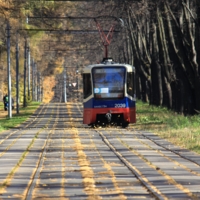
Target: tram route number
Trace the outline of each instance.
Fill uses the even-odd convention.
[[[124,103],[118,103],[120,104],[115,104],[115,108],[125,108],[126,106],[126,104]]]

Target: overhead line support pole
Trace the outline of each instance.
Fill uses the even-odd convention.
[[[67,95],[66,86],[67,88],[66,83],[66,61],[65,59],[64,66],[64,72],[63,76],[64,80],[64,101],[66,104],[67,100]]]
[[[26,107],[26,76],[27,62],[27,38],[25,38],[24,54],[24,92],[23,103],[23,107]]]
[[[30,41],[27,48],[27,60],[28,62],[27,61],[28,73],[28,100],[30,100]]]
[[[7,70],[8,86],[8,117],[11,118],[12,118],[12,98],[11,94],[12,96],[11,91],[11,75],[10,60],[10,28],[9,19],[7,22]]]
[[[16,113],[19,114],[19,49],[18,38],[18,34],[17,32],[16,45]]]
[[[35,82],[35,78],[34,80],[35,74],[35,66],[34,68],[35,65],[33,57],[32,60],[31,64],[32,70],[32,101],[35,101],[35,84],[36,86]]]

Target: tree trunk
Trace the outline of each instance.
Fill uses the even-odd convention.
[[[168,48],[168,46],[166,42],[167,41],[166,36],[164,25],[161,13],[159,7],[157,7],[157,14],[158,28],[158,32],[159,58],[161,64],[162,62],[162,70],[163,88],[165,92],[163,94],[165,98],[164,97],[163,105],[165,105],[169,108],[172,108],[172,93],[170,84],[172,80],[172,78],[171,74],[174,73],[171,66],[169,53]]]
[[[161,68],[161,67],[159,63],[159,52],[158,45],[157,40],[158,42],[157,35],[157,29],[155,23],[153,23],[152,26],[153,30],[152,41],[152,48],[153,56],[152,54],[151,72],[151,76],[152,90],[152,94],[151,92],[152,98],[151,98],[153,101],[151,103],[158,106],[162,105],[163,101],[162,81]]]

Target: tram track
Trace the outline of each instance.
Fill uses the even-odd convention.
[[[114,162],[111,162],[111,163],[102,155],[100,149],[99,151],[98,147],[95,148],[100,158],[108,172],[108,174],[112,177],[112,181],[114,186],[116,190],[119,194],[119,198],[122,199],[127,199],[127,197],[125,194],[124,186],[127,187],[131,187],[131,189],[132,191],[137,193],[138,188],[139,186],[141,191],[143,187],[143,184],[139,184],[139,182],[137,182],[137,178],[134,176],[132,177],[134,181],[134,185],[132,182],[132,184],[127,182],[127,183],[123,181],[119,181],[117,175],[116,177],[117,173],[112,169],[112,166],[121,166],[122,163],[123,164],[128,168],[128,172],[129,170],[132,174],[132,170],[129,167],[128,163],[118,154],[114,148],[101,133],[99,133],[101,137],[103,142],[111,149],[113,153],[115,153],[121,162],[121,164],[118,164]],[[143,194],[138,198],[143,198],[152,199],[153,195],[151,195],[148,191],[148,190],[143,189]],[[136,190],[135,185],[137,185],[137,189]],[[95,143],[93,141],[93,143],[95,147]],[[140,182],[142,181],[139,178]],[[137,194],[133,195],[136,196],[137,196]],[[134,175],[137,173],[133,173]],[[92,137],[91,140],[93,140]]]
[[[44,106],[42,112],[38,112],[35,116],[26,122],[24,128],[22,126],[17,130],[25,131],[21,136],[13,134],[13,135],[0,144],[1,149],[8,139],[14,141],[12,146],[7,146],[8,150],[4,152],[0,159],[1,183],[0,192],[0,199],[4,199],[8,197],[12,199],[71,199],[76,200],[87,199],[91,200],[96,199],[116,200],[127,199],[136,199],[140,198],[147,199],[200,199],[200,166],[197,162],[187,159],[182,155],[178,155],[179,149],[172,145],[169,147],[166,141],[150,133],[135,130],[131,127],[126,129],[115,127],[100,128],[96,129],[82,125],[82,104],[64,103],[52,103]],[[12,160],[6,170],[2,165],[8,158]],[[15,150],[20,152],[18,157],[9,155]],[[193,158],[200,159],[198,156]],[[26,137],[30,138],[26,141]]]
[[[34,171],[29,183],[27,189],[25,196],[24,200],[25,199],[28,200],[32,199],[32,194],[38,178],[44,161],[45,156],[47,149],[48,144],[50,140],[51,136],[55,130],[54,129],[55,126],[57,122],[58,118],[56,117],[53,125],[53,129],[50,130],[48,134],[47,139],[46,138],[43,148],[42,146],[42,151],[40,155],[39,160],[35,169],[35,171]],[[56,116],[58,115],[59,107],[57,109]]]
[[[171,159],[168,155],[167,157],[164,152],[163,151],[163,150],[156,149],[152,147],[147,143],[143,142],[140,141],[141,144],[143,144],[149,148],[150,150],[157,151],[157,153],[161,155],[162,157],[166,158],[169,162],[173,162],[177,167],[181,167],[185,169],[187,171],[194,175],[199,176],[200,176],[200,171],[198,172],[191,169],[185,165],[172,158]],[[177,152],[170,150],[164,146],[160,146],[159,144],[159,146],[162,148],[168,151],[172,151],[171,152],[176,154],[176,155],[193,163],[198,167],[200,167],[200,165],[195,162],[193,161],[195,160],[188,159],[184,157],[180,154],[177,153]],[[156,142],[152,140],[150,140],[154,143],[158,145]],[[148,138],[144,136],[145,135],[141,135],[143,136],[146,138]]]
[[[175,146],[170,143],[166,141],[164,141],[164,144],[163,144],[159,142],[160,138],[157,136],[149,132],[145,132],[145,131],[142,132],[138,131],[139,134],[145,138],[151,141],[157,145],[162,147],[163,148],[167,151],[173,152],[175,154],[183,158],[184,159],[189,161],[197,165],[198,166],[200,166],[200,161],[198,158],[195,162],[194,158],[197,157],[198,157],[198,155],[189,151],[190,150],[182,149],[179,147]]]
[[[28,128],[32,125],[33,125],[32,128],[37,126],[37,124],[39,124],[42,119],[43,118],[38,118],[40,119],[36,121],[36,124],[35,121],[39,115],[43,112],[45,112],[45,109],[43,105],[39,110],[36,116],[32,120],[31,118],[20,125],[21,127],[17,127],[17,130],[13,129],[15,130],[13,132],[12,128],[10,133],[6,131],[6,133],[3,133],[1,136],[0,146],[4,148],[2,149],[0,155],[0,159],[17,141],[25,134],[26,134]],[[8,134],[6,137],[7,132]],[[3,144],[6,143],[7,141],[7,144]],[[21,128],[22,126],[24,128]],[[3,138],[2,136],[3,134]],[[12,139],[13,138],[15,139]]]
[[[27,155],[28,154],[29,154],[33,145],[35,141],[39,135],[50,123],[52,119],[52,117],[51,117],[46,120],[45,115],[49,110],[49,107],[47,106],[42,105],[31,118],[23,123],[18,127],[17,126],[17,130],[11,131],[11,132],[8,137],[4,138],[0,145],[2,145],[12,137],[13,138],[9,145],[8,145],[0,155],[0,159],[4,154],[4,157],[8,154],[10,149],[22,138],[23,134],[24,136],[29,132],[30,128],[32,129],[36,128],[35,132],[30,140],[30,143],[27,143],[27,146],[26,146],[23,151],[23,146],[21,150],[21,155],[13,166],[12,168],[5,178],[1,181],[0,188],[0,195],[4,194],[5,189],[10,183],[15,175],[15,174],[22,164]],[[44,151],[45,144],[43,148]],[[41,121],[45,121],[45,123],[43,122]],[[45,143],[48,141],[47,139]],[[37,162],[40,163],[40,162],[41,161]]]
[[[98,132],[105,143],[115,154],[128,169],[139,179],[143,186],[147,188],[148,191],[157,199],[167,199],[166,196],[162,195],[162,193],[154,186],[142,175],[142,173],[129,162],[128,161],[128,160],[123,157],[122,154],[119,153],[103,134],[99,131]]]
[[[86,180],[90,179],[90,184],[88,184],[88,181],[86,181],[87,185],[86,187],[88,191],[90,191],[89,195],[93,195],[88,197],[90,198],[88,199],[102,199],[101,196],[102,195],[99,189],[99,187],[95,192],[93,188],[95,184],[101,183],[102,179],[101,178],[101,173],[100,173],[98,178],[94,177],[94,172],[90,166],[90,162],[85,153],[83,153],[84,148],[81,144],[81,141],[78,136],[78,130],[74,130],[76,131],[76,140],[78,140],[78,143],[81,147],[78,154],[81,154],[84,158],[84,166],[88,166],[86,167],[90,169],[89,170],[87,169],[88,174],[84,174],[82,175]],[[127,199],[127,198],[124,194],[124,192],[120,185],[124,185],[120,182],[118,182],[114,172],[111,166],[107,160],[101,155],[101,151],[98,148],[93,140],[89,131],[86,131],[88,139],[89,137],[90,139],[90,144],[89,146],[96,151],[106,171],[102,174],[107,173],[110,177],[116,192],[119,194],[119,199]],[[94,130],[94,132],[98,132],[101,137],[102,141],[113,151],[125,166],[131,171],[133,171],[133,168],[130,168],[130,163],[129,165],[127,161],[125,161],[123,157],[119,155],[114,148],[100,132],[96,130]],[[148,199],[151,199],[153,195],[154,197],[158,198],[158,195],[152,191],[147,186],[147,189],[153,193],[149,195],[147,195],[145,191],[142,191],[146,194],[141,196],[145,197],[148,197]],[[142,183],[140,186],[143,188],[143,182],[142,179],[138,178],[141,177],[138,175],[137,177]],[[134,175],[138,174],[136,173],[138,172],[134,171]],[[82,113],[79,107],[77,107],[80,112]],[[104,196],[105,194],[105,190],[103,190]],[[71,113],[70,109],[68,113]],[[108,190],[107,195],[110,191]]]
[[[12,136],[13,136],[13,134],[20,132],[20,131],[22,128],[23,126],[23,129],[29,128],[31,124],[32,125],[34,123],[37,118],[37,116],[38,116],[42,113],[44,109],[44,104],[40,109],[38,113],[37,114],[37,110],[35,116],[33,119],[31,118],[25,122],[15,128],[8,131],[5,131],[0,134],[0,145],[1,145]],[[36,126],[39,122],[38,120],[35,125]]]
[[[176,166],[172,168],[172,170],[177,171],[178,167],[184,170],[190,174],[190,182],[184,184],[184,186],[181,182],[181,181],[175,178],[174,172],[169,173],[165,171],[165,168],[160,165],[154,164],[153,159],[149,159],[148,157],[141,153],[137,150],[137,145],[135,148],[134,146],[134,142],[132,145],[130,141],[127,144],[127,141],[123,141],[123,138],[119,137],[119,136],[116,137],[117,133],[112,135],[116,135],[115,136],[120,144],[121,144],[133,153],[133,156],[136,156],[144,162],[148,166],[152,168],[156,173],[157,174],[162,177],[163,181],[170,185],[174,185],[174,191],[177,189],[181,191],[185,196],[183,195],[182,199],[199,199],[200,195],[200,193],[195,191],[196,192],[192,192],[191,183],[189,183],[196,178],[197,175],[199,178],[199,165],[195,164],[192,167],[190,162],[190,168],[186,166],[188,164],[182,164],[177,160],[179,159],[180,161],[180,158],[184,159],[181,155],[177,155],[176,160],[169,157],[156,148],[152,148],[148,143],[142,141],[133,134],[132,135],[137,141],[139,143],[147,148],[148,149],[144,151],[152,151],[156,152],[156,157],[158,154],[165,159],[174,166],[175,165]],[[108,138],[100,131],[97,131],[105,142],[109,147],[130,170],[135,174],[149,191],[151,191],[154,196],[159,199],[169,199],[170,197],[167,193],[161,192],[156,185],[152,185],[152,184],[144,174],[144,173],[139,170],[130,162],[123,156],[123,152],[122,154],[110,143]],[[165,150],[166,150],[164,146],[159,146]],[[111,135],[112,133],[107,133],[107,135]],[[197,171],[196,172],[193,168],[192,170],[191,167],[196,169]],[[119,131],[121,135],[123,131]],[[174,153],[173,151],[169,151],[172,153]],[[160,179],[159,176],[158,179]],[[108,131],[103,131],[106,132]],[[179,158],[177,157],[180,156]],[[115,132],[116,133],[116,129]]]

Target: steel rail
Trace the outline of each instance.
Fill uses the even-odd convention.
[[[35,187],[36,183],[37,180],[41,171],[41,169],[43,165],[45,157],[47,150],[48,145],[51,139],[51,136],[52,134],[55,130],[55,128],[54,128],[57,122],[58,118],[57,115],[58,117],[59,111],[59,107],[58,105],[56,112],[56,118],[54,122],[53,129],[50,130],[48,134],[47,138],[44,145],[38,162],[37,165],[35,172],[34,171],[33,176],[29,185],[28,186],[25,196],[25,199],[27,200],[31,200],[32,198],[32,193]]]
[[[108,140],[100,131],[96,130],[96,131],[100,136],[102,139],[102,140],[111,150],[119,159],[131,172],[135,175],[144,187],[148,189],[149,193],[150,193],[157,199],[163,199],[163,196],[156,191],[155,190],[155,189],[150,186],[141,176],[132,166],[127,159],[122,156]]]

